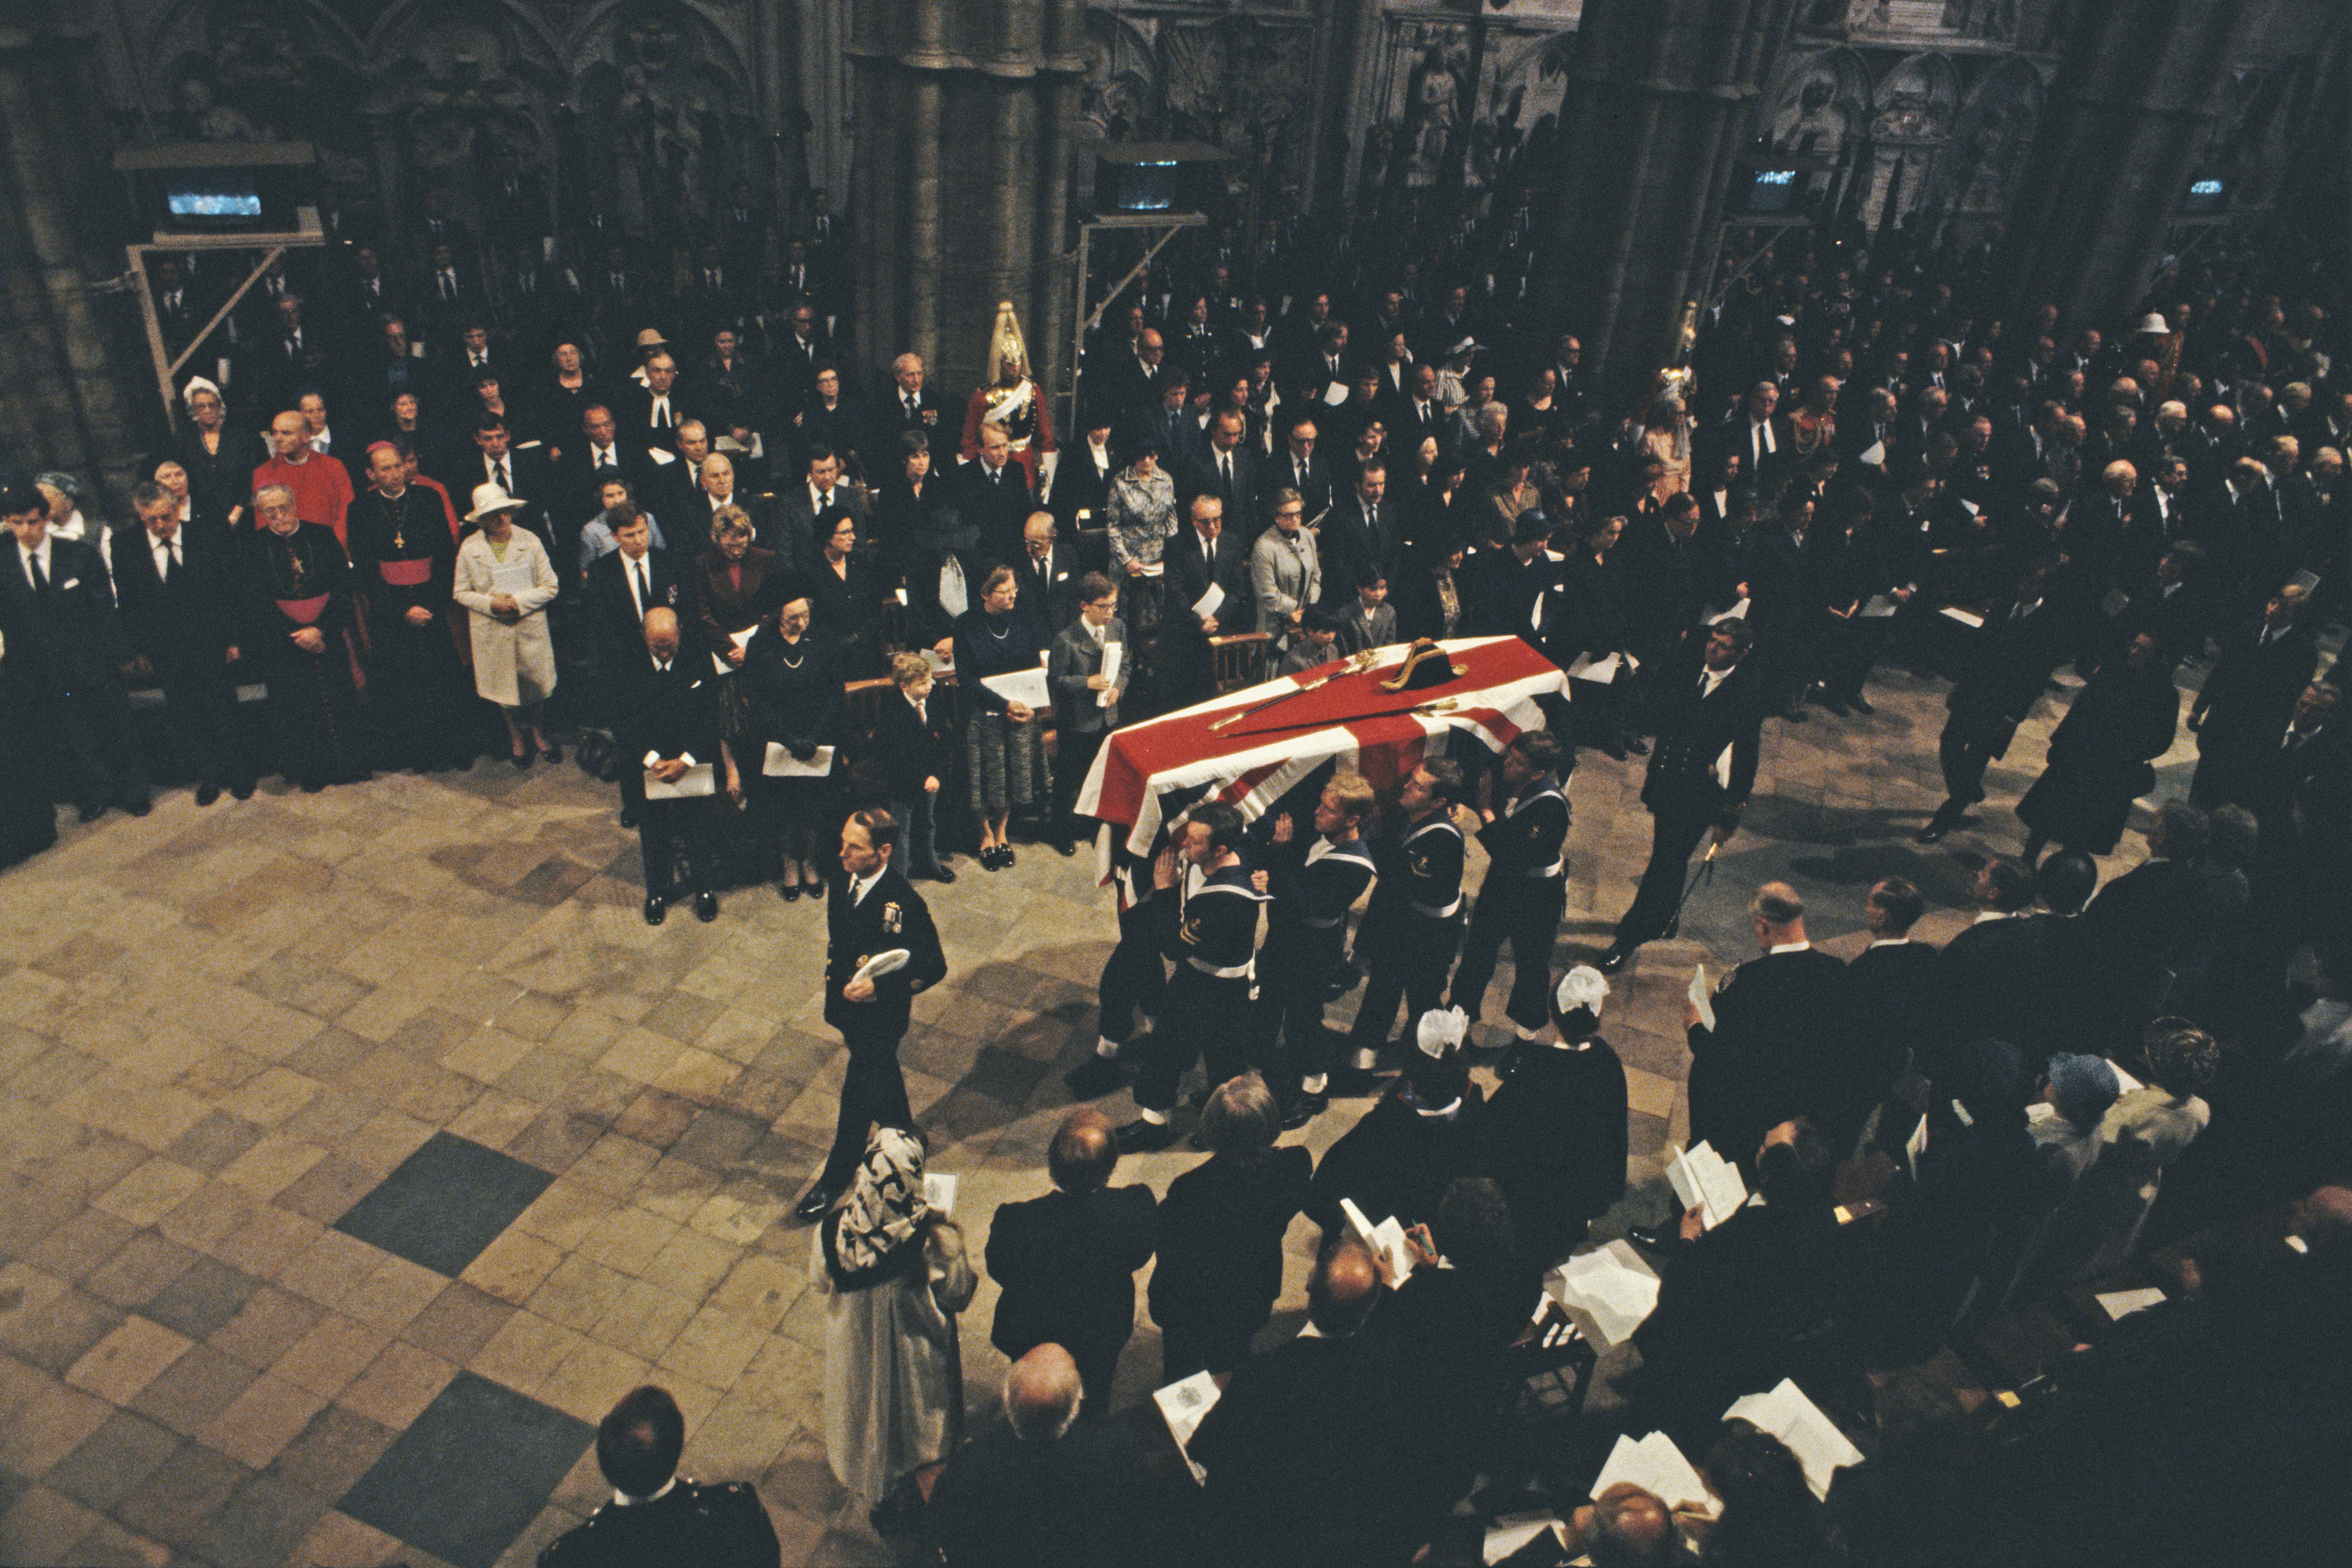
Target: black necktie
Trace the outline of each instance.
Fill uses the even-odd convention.
[[[495,466],[497,480],[501,489],[510,497],[513,493],[509,468],[506,459],[499,459]]]
[[[1233,480],[1230,456],[1221,455],[1219,460],[1220,497],[1229,503],[1233,497]]]
[[[32,582],[37,595],[46,595],[49,586],[48,577],[43,568],[38,555],[35,553],[26,556]]]
[[[650,590],[642,561],[632,564],[632,574],[635,581],[638,613],[642,620],[650,601]]]
[[[164,558],[159,562],[159,578],[166,586],[176,577],[180,565],[177,542],[173,541],[166,543]]]

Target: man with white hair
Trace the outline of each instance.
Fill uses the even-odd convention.
[[[935,473],[951,473],[957,460],[960,429],[942,411],[937,400],[927,389],[924,360],[911,353],[902,353],[894,360],[892,384],[877,395],[869,416],[872,432],[869,442],[859,449],[870,452],[895,453],[901,449],[899,437],[908,432],[921,433],[929,447]]]
[[[1084,1401],[1076,1362],[1060,1344],[1040,1343],[1012,1364],[1003,1394],[1006,1419],[952,1455],[932,1491],[925,1516],[948,1562],[959,1568],[1024,1568],[1048,1563],[1062,1568],[1121,1568],[1135,1559],[1150,1484],[1139,1443],[1125,1421],[1077,1420]]]

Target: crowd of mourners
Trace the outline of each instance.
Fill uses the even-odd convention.
[[[57,807],[144,814],[158,781],[247,798],[268,772],[313,792],[383,772],[580,761],[612,778],[646,847],[646,918],[753,879],[793,900],[872,885],[825,868],[845,816],[866,806],[861,852],[919,879],[1013,865],[1016,836],[1072,849],[1080,783],[1108,731],[1232,684],[1411,638],[1518,635],[1569,673],[1573,700],[1497,756],[1457,744],[1385,797],[1342,772],[1260,817],[1198,808],[1156,858],[1121,862],[1119,934],[1078,1097],[1133,1091],[1134,1121],[1076,1110],[1052,1144],[1050,1195],[997,1210],[985,1245],[1007,1419],[960,1447],[954,1322],[977,1273],[927,1189],[920,1132],[881,1125],[815,1244],[836,1338],[824,1424],[835,1468],[894,1532],[962,1563],[1472,1562],[1495,1519],[1548,1508],[1561,1521],[1514,1563],[1905,1563],[2259,1557],[2342,1522],[2352,1215],[2344,1127],[2352,1041],[2352,738],[2326,657],[2347,606],[2352,409],[2340,271],[2168,264],[2127,320],[2084,322],[2011,300],[1991,249],[1909,233],[1742,237],[1697,317],[1691,347],[1628,406],[1602,398],[1576,337],[1530,310],[1526,213],[1448,223],[1396,248],[1302,224],[1211,232],[1148,269],[1089,339],[1062,438],[1008,310],[992,332],[988,383],[944,402],[917,356],[848,363],[854,261],[844,220],[821,202],[786,230],[741,199],[709,237],[666,258],[589,236],[568,269],[474,239],[436,195],[396,231],[282,260],[195,352],[175,436],[139,463],[121,513],[92,477],[45,472],[0,483],[0,843],[12,861],[54,843]],[[1748,905],[1758,953],[1689,1010],[1691,1136],[1737,1165],[1759,1204],[1632,1230],[1662,1288],[1631,1344],[1602,1347],[1536,1307],[1545,1277],[1625,1202],[1626,1079],[1601,1031],[1610,976],[1674,925],[1687,857],[1738,832],[1762,722],[1835,724],[1890,667],[1950,681],[1938,747],[1947,798],[1910,836],[2016,835],[1974,871],[1976,921],[1939,949],[1909,938],[1928,896],[1900,874],[1868,888],[1869,946],[1849,964],[1811,947],[1796,890],[1768,882]],[[650,1388],[617,1406],[598,1439],[616,1502],[551,1554],[620,1562],[669,1529],[711,1544],[709,1561],[774,1560],[748,1490],[677,1482],[678,1412]],[[1606,952],[1555,974],[1578,750],[1642,757],[1658,848]],[[1205,1371],[1223,1390],[1181,1456],[1150,1454],[1111,1389],[1145,1264],[1165,1384]],[[1722,1411],[1790,1376],[1867,1449],[1823,1489],[1780,1439]],[[2059,1301],[2168,1255],[2162,1305],[2084,1326],[2022,1373],[2000,1356]],[[1614,1435],[1662,1430],[1696,1460],[1707,1497],[1587,1489]],[[2012,831],[1988,803],[1988,772],[2049,697],[2064,705]],[[160,268],[155,303],[177,353],[226,290],[214,256]],[[1199,1164],[1160,1194],[1112,1182],[1120,1153],[1173,1144],[1196,1062]],[[2199,753],[2188,795],[2143,813],[2147,860],[2099,884],[2184,721]],[[1302,1212],[1321,1233],[1298,1335],[1272,1343],[1285,1233]],[[1279,1138],[1347,1096],[1374,1102],[1318,1163]],[[1500,1058],[1472,1035],[1506,940],[1516,962]],[[1350,1033],[1326,1030],[1326,1005],[1363,984]],[[1043,668],[1042,706],[991,682]]]

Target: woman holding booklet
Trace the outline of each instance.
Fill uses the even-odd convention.
[[[828,846],[836,820],[834,759],[841,733],[845,703],[842,679],[831,651],[809,635],[812,604],[804,586],[788,576],[770,577],[765,594],[766,612],[744,648],[744,661],[738,674],[743,711],[743,766],[759,773],[753,795],[760,818],[779,838],[779,894],[786,901],[823,897],[826,879],[813,858]]]
[[[1019,575],[1009,566],[998,565],[983,579],[978,603],[955,623],[954,660],[961,696],[971,707],[965,739],[973,807],[981,827],[980,865],[992,872],[1014,864],[1008,831],[1013,808],[1045,808],[1052,794],[1036,709],[1048,704],[1044,667],[1048,637],[1034,616],[1018,603]]]
[[[546,551],[534,533],[514,527],[514,519],[528,504],[493,483],[476,487],[467,521],[479,526],[457,549],[453,599],[468,612],[475,680],[478,695],[499,707],[509,738],[511,759],[518,769],[529,768],[537,755],[560,763],[562,752],[546,738],[540,721],[543,703],[556,687],[556,666],[545,610],[558,595],[559,580]]]

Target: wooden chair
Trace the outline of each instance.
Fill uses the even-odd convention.
[[[1215,689],[1219,695],[1265,681],[1270,663],[1272,637],[1268,633],[1254,632],[1216,636],[1210,638]]]

